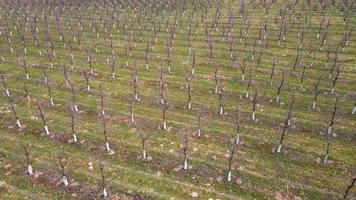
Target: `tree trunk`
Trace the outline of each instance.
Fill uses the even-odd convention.
[[[109,153],[110,149],[111,151],[109,143],[107,141],[106,144],[106,149]]]
[[[227,181],[230,182],[231,181],[232,173],[230,170],[228,173],[228,176]]]
[[[32,174],[33,176],[33,169],[31,165],[29,164],[27,167],[28,174],[31,176]]]
[[[68,186],[69,184],[67,177],[64,175],[63,174],[62,181],[65,186]]]
[[[184,163],[184,168],[182,169],[187,170],[188,168],[188,163],[187,158],[185,158]]]
[[[343,197],[344,200],[346,200],[347,197],[349,192],[354,185],[355,185],[356,179],[356,178],[353,178],[353,179],[350,185],[347,189]]]
[[[50,133],[48,129],[48,126],[46,125],[44,125],[44,130],[45,128],[46,135],[49,135]]]

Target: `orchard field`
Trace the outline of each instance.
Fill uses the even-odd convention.
[[[19,199],[163,199],[329,199],[356,199],[356,60],[355,32],[356,24],[356,2],[351,0],[258,0],[98,0],[0,0],[0,199],[8,200]]]

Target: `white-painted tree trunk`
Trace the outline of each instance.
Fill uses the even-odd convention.
[[[145,149],[142,151],[142,155],[144,161],[145,160],[147,159],[147,153]]]
[[[77,104],[74,104],[74,108],[77,113],[79,110]]]
[[[49,135],[50,133],[48,129],[48,126],[46,124],[44,127],[45,129],[46,135]]]
[[[29,165],[28,164],[27,169],[29,175],[33,175],[33,169],[31,165]]]
[[[18,118],[16,121],[16,123],[18,127],[19,128],[23,127],[22,126]]]
[[[242,74],[241,79],[242,82],[246,81],[245,80],[245,74]]]
[[[352,110],[352,114],[355,115],[356,113],[356,106],[354,106]]]
[[[51,96],[50,101],[51,106],[54,106],[54,102],[52,97]]]
[[[163,128],[164,130],[167,129],[167,124],[165,120],[163,123]]]
[[[131,113],[131,122],[134,123],[135,122],[134,117],[133,113],[132,115]]]
[[[331,134],[332,126],[329,126],[328,129],[327,134]]]
[[[191,109],[191,102],[189,102],[188,105],[188,109]]]
[[[201,129],[199,127],[198,132],[198,137],[202,136],[201,135]]]
[[[184,168],[182,169],[187,170],[188,168],[188,163],[187,159],[185,159],[184,164]]]
[[[325,163],[327,163],[328,159],[328,156],[330,155],[325,155],[324,162]]]
[[[221,105],[220,108],[219,114],[222,115],[223,115],[223,107]]]
[[[218,93],[218,86],[216,84],[215,89],[215,91],[213,92]]]
[[[277,151],[277,153],[280,153],[281,152],[282,144],[279,144]]]
[[[252,116],[252,120],[255,121],[256,119],[255,115],[255,111],[253,111]]]
[[[230,182],[231,181],[232,173],[230,170],[228,173],[228,176],[227,181]]]
[[[314,110],[316,107],[316,101],[314,101],[312,107]]]
[[[76,134],[73,134],[73,141],[76,142],[77,142],[77,139]]]
[[[65,186],[68,186],[69,184],[67,177],[65,175],[62,177],[62,181]]]
[[[279,102],[280,96],[281,95],[277,95],[276,102]]]
[[[87,85],[87,91],[90,91],[90,85]]]
[[[108,197],[107,190],[105,187],[103,190],[103,195],[105,199]]]
[[[134,97],[137,102],[138,100],[138,95],[136,93]]]
[[[106,149],[109,153],[110,149],[111,151],[109,143],[107,141],[106,144]]]
[[[235,141],[235,144],[239,144],[240,142],[240,135],[238,133]]]
[[[29,79],[29,75],[30,74],[26,73],[26,79],[29,80],[30,78]]]
[[[287,121],[289,127],[290,125],[291,127],[291,119],[288,119],[288,123]]]
[[[6,96],[9,97],[10,97],[10,93],[8,89],[5,89]]]
[[[246,91],[245,98],[249,98],[249,91]]]
[[[335,87],[333,87],[331,91],[331,94],[334,94],[335,90]]]

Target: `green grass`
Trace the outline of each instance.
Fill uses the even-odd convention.
[[[338,135],[332,139],[330,158],[332,162],[325,165],[316,161],[323,158],[326,148],[326,138],[318,133],[325,131],[330,120],[335,96],[330,94],[333,79],[328,79],[330,68],[323,68],[326,62],[326,51],[319,51],[320,38],[316,38],[322,16],[320,12],[312,13],[312,29],[306,27],[302,53],[302,64],[314,64],[305,72],[304,91],[299,90],[302,66],[288,76],[281,93],[282,104],[274,103],[282,69],[288,72],[292,69],[299,44],[298,25],[304,26],[304,16],[299,23],[296,17],[302,8],[299,4],[290,11],[286,41],[277,46],[279,23],[275,27],[274,19],[282,6],[280,1],[271,10],[267,26],[269,47],[264,50],[265,39],[256,49],[255,60],[251,60],[254,40],[258,37],[260,19],[266,16],[260,5],[253,9],[251,4],[247,6],[251,27],[246,47],[238,41],[242,22],[239,16],[240,2],[233,2],[235,47],[238,54],[238,65],[246,58],[245,82],[241,82],[241,72],[237,66],[232,67],[228,43],[222,41],[223,23],[227,22],[228,4],[224,1],[218,31],[214,30],[213,61],[209,63],[204,27],[200,25],[202,8],[197,9],[196,16],[189,19],[194,23],[199,20],[197,34],[192,30],[192,45],[196,52],[196,77],[192,83],[193,110],[186,109],[187,101],[184,74],[185,70],[191,68],[191,56],[189,57],[187,24],[189,7],[177,25],[176,38],[173,43],[171,57],[172,74],[164,73],[170,105],[167,115],[170,132],[156,128],[163,125],[158,93],[160,58],[166,59],[166,43],[170,33],[166,33],[166,23],[161,23],[161,31],[151,53],[150,70],[144,70],[146,41],[155,41],[146,13],[142,15],[142,23],[148,26],[147,34],[141,34],[136,23],[129,26],[126,35],[122,26],[113,30],[113,44],[119,66],[116,70],[117,79],[111,79],[111,68],[106,65],[105,49],[110,47],[110,34],[101,29],[99,38],[91,36],[88,19],[83,7],[77,11],[83,17],[82,51],[73,40],[73,35],[66,23],[70,18],[66,9],[61,22],[66,40],[72,45],[75,61],[70,67],[70,48],[65,49],[57,31],[55,18],[47,13],[51,38],[55,47],[56,56],[53,60],[54,68],[50,69],[50,62],[46,56],[47,42],[43,18],[38,18],[39,36],[43,55],[39,56],[30,30],[23,31],[26,41],[27,55],[22,54],[21,38],[15,29],[14,13],[9,24],[12,34],[12,44],[27,61],[30,80],[25,80],[30,96],[39,100],[44,110],[49,129],[55,137],[44,136],[43,126],[34,100],[27,102],[21,81],[25,75],[22,66],[18,64],[16,54],[11,53],[5,32],[5,25],[1,25],[0,49],[5,61],[0,63],[0,71],[4,72],[10,93],[15,97],[14,105],[19,118],[25,127],[22,131],[17,129],[8,98],[3,93],[0,100],[0,199],[31,199],[31,195],[36,194],[39,199],[86,199],[84,188],[90,188],[95,194],[92,198],[99,198],[101,178],[100,174],[98,146],[103,150],[105,143],[101,121],[98,116],[100,109],[99,85],[104,89],[106,114],[110,117],[107,125],[109,142],[116,155],[102,155],[110,196],[118,195],[123,199],[133,199],[137,196],[144,199],[191,199],[192,192],[198,192],[198,199],[274,199],[276,192],[305,199],[337,199],[343,196],[351,177],[347,169],[356,166],[355,117],[350,114],[355,101],[356,81],[355,65],[356,61],[356,48],[352,41],[345,51],[338,54],[341,73],[335,89],[336,93],[344,96],[339,105],[334,130]],[[61,148],[66,153],[68,162],[67,170],[70,181],[80,183],[79,187],[69,188],[46,183],[26,175],[25,157],[22,146],[30,143],[34,170],[44,172],[40,176],[60,179],[60,170],[57,158]],[[148,140],[148,153],[152,160],[144,161],[140,159],[141,141],[129,119],[132,94],[132,68],[136,62],[139,69],[139,84],[138,89],[140,101],[134,104],[134,114],[154,136]],[[78,139],[84,144],[69,144],[70,134],[70,115],[67,108],[71,103],[71,90],[65,86],[62,66],[65,62],[76,92],[76,97],[80,112],[76,116],[76,130]],[[228,154],[231,149],[231,139],[236,135],[233,111],[239,106],[241,113],[241,138],[244,144],[238,146],[234,161],[233,182],[226,182]],[[333,49],[343,37],[344,26],[339,10],[328,8],[326,14],[330,19],[330,29],[324,49]],[[282,154],[272,154],[282,131],[281,124],[285,121],[289,102],[294,92],[296,95],[296,106],[291,123],[297,127],[288,130]],[[213,93],[215,85],[213,78],[215,68],[220,65],[226,114],[222,116],[218,115],[219,103],[217,95]],[[251,121],[252,100],[245,98],[249,68],[253,68],[253,78],[250,94],[257,90],[259,94],[257,113],[258,122]],[[89,49],[94,58],[93,67],[96,74],[90,78],[91,91],[87,93],[83,70],[90,70],[85,49]],[[189,164],[193,167],[186,171],[178,170],[183,164],[182,146],[184,142],[184,133],[191,132],[188,146]],[[313,98],[313,83],[319,76],[323,77],[319,87],[322,92],[318,98],[317,109],[311,109]],[[135,35],[136,45],[127,61],[125,55],[125,46],[130,39],[131,29]],[[50,82],[55,106],[49,106],[49,98],[43,75],[44,66]],[[199,138],[191,133],[197,130],[199,111],[203,112],[202,125],[203,136]],[[278,61],[272,88],[269,84],[273,58]],[[165,19],[169,19],[169,27],[174,21],[173,13],[162,14]],[[208,9],[209,23],[214,19],[215,7]],[[110,16],[102,6],[98,7],[108,23]],[[349,29],[355,28],[355,16],[350,16]],[[119,19],[124,20],[124,9],[117,9]],[[260,50],[263,50],[260,66],[256,63]],[[18,19],[24,29],[25,18],[18,14]],[[308,57],[309,45],[315,50],[312,56]],[[94,170],[88,170],[89,161],[94,162]],[[5,19],[4,9],[0,9],[1,21]],[[355,197],[355,187],[350,194],[351,199]],[[77,25],[77,20],[73,15],[72,23]],[[74,32],[79,31],[79,26],[74,25]],[[32,14],[40,16],[38,9]],[[10,169],[5,169],[7,164],[13,165]],[[98,18],[99,14],[93,12],[92,15]],[[30,185],[33,178],[34,188]]]

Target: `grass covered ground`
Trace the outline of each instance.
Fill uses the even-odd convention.
[[[102,180],[99,163],[103,164],[110,199],[341,199],[356,174],[356,115],[350,114],[356,102],[356,48],[354,44],[355,34],[349,31],[356,29],[355,5],[346,4],[347,9],[341,12],[342,1],[331,7],[331,2],[310,2],[309,7],[301,1],[278,1],[272,5],[268,0],[269,13],[261,2],[247,1],[219,1],[200,1],[156,1],[123,3],[83,2],[79,8],[76,1],[66,1],[63,7],[40,3],[28,4],[18,1],[2,1],[0,8],[1,23],[0,48],[0,70],[5,82],[0,99],[0,199],[102,199]],[[228,161],[236,131],[234,112],[238,107],[240,111],[240,142],[233,160],[232,181],[227,181]],[[72,105],[72,89],[65,84],[64,66],[75,92],[78,109],[74,120],[78,143],[71,142],[71,117],[67,107]],[[141,140],[130,120],[131,106],[133,115],[145,132],[153,135],[147,141],[148,161],[141,158]],[[160,67],[164,71],[165,95],[169,102],[167,113],[167,130],[162,130],[162,108],[159,95]],[[332,131],[329,161],[323,164],[327,143],[326,131],[330,122],[336,96],[341,97]],[[185,73],[191,73],[193,56],[187,46],[195,50],[195,77],[192,83],[192,109],[187,109],[188,100]],[[281,153],[276,152],[293,93],[295,97],[295,104]],[[100,85],[103,89],[108,141],[113,152],[106,153],[101,112]],[[70,185],[66,187],[60,183],[61,177],[58,155],[65,155],[67,162],[66,170]],[[217,68],[219,72],[217,80],[223,89],[224,114],[219,116],[219,95],[214,93],[215,84],[214,75]],[[28,176],[24,147],[29,145],[34,175]],[[138,70],[138,101],[133,100],[133,76],[135,65]],[[36,98],[42,107],[50,133],[46,136],[36,102]],[[183,149],[188,132],[188,170],[183,170]],[[312,109],[314,94],[314,82],[321,77],[316,108]],[[256,115],[257,120],[251,120],[253,94],[258,91]],[[281,91],[279,104],[275,102],[283,70],[287,74]],[[48,77],[54,103],[51,107],[44,71]],[[13,104],[23,128],[18,128],[10,105]],[[250,68],[252,72],[249,98],[245,98]],[[150,46],[149,70],[146,70],[146,43]],[[300,64],[292,71],[298,49],[300,47]],[[198,117],[201,112],[202,135],[198,138]],[[83,72],[94,72],[89,79],[89,92]],[[278,43],[281,26],[285,30],[285,40]],[[276,63],[272,86],[270,81],[273,59]],[[348,45],[341,46],[339,42],[350,34]],[[341,70],[332,95],[333,80],[337,75],[337,69]],[[354,186],[347,195],[349,199],[356,198]],[[113,60],[115,60],[115,79],[111,78]],[[243,61],[245,64],[245,80],[241,81]],[[209,39],[212,45],[212,60],[209,59]],[[23,65],[23,60],[27,62],[28,80]],[[304,80],[302,90],[300,84],[304,66]],[[284,21],[279,16],[282,10],[286,12]],[[32,30],[40,41],[37,47]],[[25,95],[25,86],[29,92],[30,102]],[[259,36],[265,25],[265,38]],[[170,42],[171,52],[168,59],[167,50]],[[92,63],[90,67],[87,51],[91,55]],[[336,68],[332,69],[337,50]],[[190,45],[188,24],[191,24]],[[321,35],[317,37],[322,20]],[[6,85],[11,97],[6,96]],[[228,33],[229,24],[234,26]],[[325,34],[325,43],[320,47]],[[231,53],[237,57],[232,61]]]

